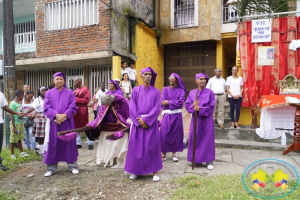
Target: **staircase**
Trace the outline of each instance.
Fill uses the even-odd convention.
[[[251,128],[251,126],[241,126],[240,124],[241,129],[235,129],[237,128],[232,129],[228,128],[231,126],[230,111],[229,102],[226,102],[225,105],[224,116],[225,114],[224,123],[224,129],[219,128],[216,118],[214,121],[215,125],[215,141],[216,147],[231,148],[253,149],[260,150],[275,150],[282,151],[286,149],[286,146],[281,145],[281,137],[273,140],[268,140],[260,138],[256,133],[256,130]],[[185,139],[187,139],[189,134],[190,122],[191,114],[187,113],[185,108],[183,112],[183,116],[185,135]],[[293,142],[293,138],[290,134],[286,134],[287,140],[287,146]]]

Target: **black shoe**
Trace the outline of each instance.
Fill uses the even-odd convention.
[[[77,149],[78,149],[82,148],[82,145],[77,145]]]
[[[88,150],[93,150],[93,145],[89,145],[88,148]]]
[[[8,171],[9,169],[2,165],[2,167],[0,169],[3,171]]]

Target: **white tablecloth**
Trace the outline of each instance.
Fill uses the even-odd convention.
[[[265,139],[275,139],[285,135],[285,133],[289,133],[293,136],[294,123],[294,119],[295,109],[297,108],[290,106],[280,106],[282,107],[270,108],[263,108],[261,113],[260,124],[260,128],[257,128],[256,131],[257,135]]]

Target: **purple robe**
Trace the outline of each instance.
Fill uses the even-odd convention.
[[[112,123],[117,123],[124,127],[125,128],[123,129],[131,127],[129,126],[131,125],[126,122],[129,117],[129,101],[125,98],[124,97],[119,95],[115,95],[115,100],[113,103],[111,107],[110,107],[103,105],[100,106],[97,118],[93,121],[87,124],[87,126],[91,129],[87,131],[85,131],[86,136],[92,141],[98,138],[100,134],[100,130],[101,128],[105,122]]]
[[[146,88],[142,85],[143,86],[138,86],[133,89],[130,104],[130,112],[129,110],[130,117],[133,122],[130,133],[127,156],[125,166],[125,171],[132,174],[139,175],[147,174],[159,171],[162,167],[160,140],[160,136],[158,124],[158,120],[157,119],[160,113],[161,109],[160,92],[158,89],[151,85]],[[148,129],[144,129],[143,127],[139,125],[137,118],[141,117],[149,127]]]
[[[112,92],[110,90],[104,94],[113,95],[118,95],[123,96],[123,92],[120,88],[120,90],[116,90]]]
[[[198,114],[197,125],[197,130],[196,134],[197,134],[195,153],[195,163],[209,162],[215,160],[215,151],[214,128],[214,124],[213,115],[215,103],[215,98],[214,93],[211,89],[203,88],[203,90],[198,92],[198,98],[200,110]],[[189,134],[188,147],[188,151],[187,160],[192,163],[193,148],[194,126],[194,115],[192,115]],[[197,89],[190,91],[190,92],[185,103],[185,107],[189,113],[194,113],[193,101],[195,101],[195,94]]]
[[[182,152],[185,147],[184,141],[184,133],[183,124],[182,113],[171,114],[165,113],[163,116],[161,123],[160,133],[161,139],[161,152],[165,153],[170,152]],[[176,87],[172,89],[168,86],[169,87],[164,87],[162,91],[162,97],[161,101],[169,100],[168,101],[168,105],[164,106],[162,104],[162,109],[165,110],[171,110],[182,109],[185,97],[185,92],[182,88]]]
[[[50,127],[48,148],[44,155],[44,164],[54,164],[63,161],[70,163],[77,161],[78,152],[77,150],[76,139],[70,140],[72,141],[67,141],[61,140],[57,138],[57,132],[64,131],[75,128],[73,117],[77,110],[76,103],[75,95],[72,91],[65,87],[60,91],[56,87],[46,92],[44,100],[44,113],[50,120]],[[56,114],[65,114],[67,115],[68,119],[59,125],[54,122],[55,118],[56,118]]]

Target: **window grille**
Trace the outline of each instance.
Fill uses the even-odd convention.
[[[194,26],[194,9],[195,3],[194,5],[194,0],[175,0],[174,15],[175,19],[174,20],[174,28],[190,27]]]
[[[112,76],[112,66],[110,65],[102,65],[100,66],[90,66],[89,88],[91,95],[91,100],[94,95],[96,90],[96,89],[100,87],[100,83],[104,82],[105,84],[106,89],[108,89],[108,83]]]
[[[54,72],[54,70],[52,69],[46,69],[42,70],[30,70],[25,72],[25,84],[30,86],[31,91],[33,91],[35,95],[33,96],[37,97],[39,87],[42,86],[48,86],[53,83],[52,79]]]
[[[15,48],[18,49],[22,49],[27,48],[36,47],[36,34],[35,21],[28,21],[30,22],[26,22],[15,24],[14,27],[14,32]]]
[[[75,78],[81,78],[82,80],[83,85],[84,83],[84,68],[82,67],[78,68],[67,68],[66,71],[66,84],[69,89],[75,90],[74,86],[74,82]]]
[[[63,0],[55,2],[45,4],[45,26],[46,30],[55,30],[71,28],[83,26],[88,25],[99,24],[99,0]]]

